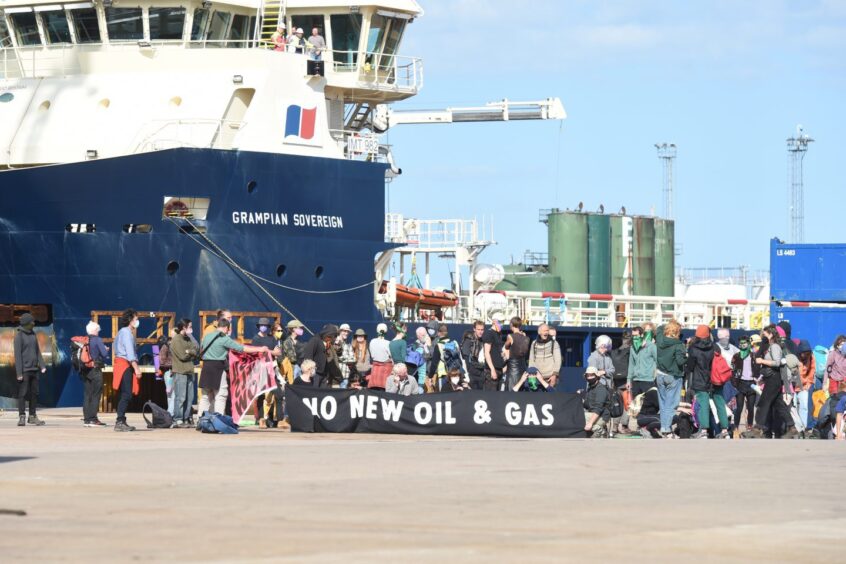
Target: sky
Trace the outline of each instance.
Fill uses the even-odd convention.
[[[566,121],[396,126],[387,137],[403,175],[389,186],[389,210],[413,218],[493,218],[495,244],[482,254],[481,263],[519,262],[525,250],[546,252],[546,227],[538,221],[538,209],[557,207],[616,210],[624,205],[630,214],[662,213],[661,166],[653,144],[666,141],[679,145],[675,168],[676,265],[686,267],[748,266],[768,270],[770,237],[789,238],[787,139],[800,123],[814,140],[805,158],[805,242],[846,242],[842,218],[846,203],[846,184],[842,166],[846,148],[846,0],[578,1],[420,0],[426,14],[408,27],[400,54],[424,59],[425,84],[419,95],[393,106],[396,110],[474,106],[501,99],[526,100],[560,97],[568,114]],[[444,262],[432,270],[436,278],[445,277],[449,267]]]

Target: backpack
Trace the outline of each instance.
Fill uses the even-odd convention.
[[[94,362],[90,355],[89,338],[88,336],[76,336],[71,338],[71,362],[74,369],[79,373],[84,368],[94,368]]]
[[[612,418],[617,418],[622,416],[625,410],[624,409],[623,401],[617,389],[613,388],[609,388],[609,400],[608,409]]]
[[[719,352],[715,352],[711,367],[711,371],[710,380],[713,385],[717,386],[721,386],[728,382],[732,377],[733,373],[727,362]]]
[[[425,364],[424,356],[417,350],[409,349],[406,354],[405,363],[413,365],[419,367]]]
[[[148,429],[157,429],[170,428],[173,424],[173,417],[169,412],[151,401],[147,401],[142,408],[142,415],[146,423]],[[148,419],[147,414],[148,409],[151,414],[152,420]]]
[[[796,356],[791,353],[787,353],[785,357],[785,363],[781,367],[781,374],[784,382],[788,382],[794,386],[801,388],[801,375],[799,371],[800,362]]]
[[[196,430],[206,433],[213,434],[239,434],[238,425],[235,425],[231,417],[211,412],[204,412],[198,420]]]
[[[813,353],[815,361],[815,379],[818,387],[821,387],[824,379],[826,366],[829,352],[824,346],[819,345],[814,348]]]
[[[447,371],[448,372],[453,369],[459,369],[463,374],[463,365],[460,351],[456,342],[454,341],[449,341],[443,345],[443,356],[442,360]]]

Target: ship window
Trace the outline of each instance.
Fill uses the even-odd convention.
[[[324,273],[324,267],[322,266],[317,266],[315,269],[314,274],[317,279],[321,279],[323,277]]]
[[[9,47],[11,46],[10,35],[4,18],[0,17],[0,48]]]
[[[250,18],[245,15],[235,15],[233,18],[231,27],[228,35],[228,39],[232,43],[227,43],[226,47],[233,48],[246,47],[245,42],[250,38]]]
[[[195,9],[192,23],[191,40],[194,41],[203,41],[209,18],[209,9],[197,8],[199,9]]]
[[[151,7],[149,10],[149,28],[151,40],[182,40],[184,23],[186,11],[184,7],[172,8],[159,8]]]
[[[95,8],[82,8],[69,10],[76,37],[77,43],[97,43],[101,42],[101,38],[97,13]]]
[[[231,13],[218,11],[213,12],[210,25],[207,39],[210,41],[221,41],[225,39],[227,30],[232,17]]]
[[[107,24],[108,36],[111,41],[135,41],[144,39],[143,24],[143,16],[141,8],[116,8],[110,7],[105,9]]]
[[[332,39],[333,59],[339,69],[350,68],[354,67],[357,61],[362,22],[362,18],[361,14],[338,14],[330,16]]]
[[[36,20],[36,15],[32,12],[17,13],[9,14],[13,24],[17,41],[19,45],[23,46],[36,45],[40,45],[41,41]]]
[[[248,193],[252,194],[257,188],[257,182],[254,180],[250,180],[247,184],[247,189]]]
[[[9,92],[4,92],[6,93],[0,94],[0,103],[6,103],[11,102],[14,98],[14,94],[13,94]]]
[[[152,226],[148,224],[123,224],[123,233],[130,233],[147,234],[152,232]]]
[[[383,51],[383,56],[380,65],[383,69],[393,67],[393,58],[396,52],[406,24],[405,20],[399,19],[392,19],[390,22],[389,32],[387,34]]]
[[[279,264],[276,269],[276,273],[277,277],[281,278],[285,276],[287,270],[287,266],[284,264]]]
[[[164,196],[163,218],[178,218],[202,220],[206,220],[210,203],[210,198],[180,197]]]
[[[179,270],[180,266],[179,262],[175,261],[169,261],[166,268],[168,274],[172,276],[176,274]]]
[[[388,19],[380,15],[374,15],[371,20],[371,23],[369,31],[366,51],[369,53],[375,53],[380,51],[388,23]]]
[[[42,20],[42,25],[47,37],[48,44],[71,43],[70,31],[67,18],[65,12],[61,10],[43,11],[39,14]]]
[[[96,228],[95,224],[70,223],[66,225],[65,230],[71,233],[92,233],[96,232]]]

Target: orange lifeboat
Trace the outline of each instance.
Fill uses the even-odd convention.
[[[396,284],[396,304],[403,307],[414,307],[419,305],[422,308],[444,308],[453,307],[458,304],[458,298],[456,294],[450,291],[439,291],[410,287],[405,285]],[[387,293],[387,282],[383,282],[379,293]]]

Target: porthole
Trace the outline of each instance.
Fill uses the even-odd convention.
[[[11,102],[14,98],[14,94],[13,94],[9,92],[4,92],[6,93],[0,94],[0,103],[6,103]]]
[[[167,272],[170,276],[175,275],[178,271],[180,267],[179,263],[176,261],[170,261],[167,265],[166,270],[167,268]]]
[[[182,102],[182,98],[179,96],[175,96],[170,99],[169,104],[174,107],[178,107],[181,106]]]
[[[317,266],[314,272],[315,276],[317,279],[321,279],[323,277],[324,271],[324,267],[322,266]]]
[[[247,190],[249,194],[252,194],[257,188],[257,182],[254,180],[250,180],[247,184]]]
[[[51,106],[51,102],[46,100],[41,103],[39,107],[39,111],[45,111],[49,110]]]
[[[101,109],[108,109],[110,106],[110,100],[107,98],[103,98],[105,99],[100,100],[97,106]]]
[[[287,269],[286,265],[284,264],[279,264],[276,269],[276,273],[277,277],[281,278],[285,276]]]

